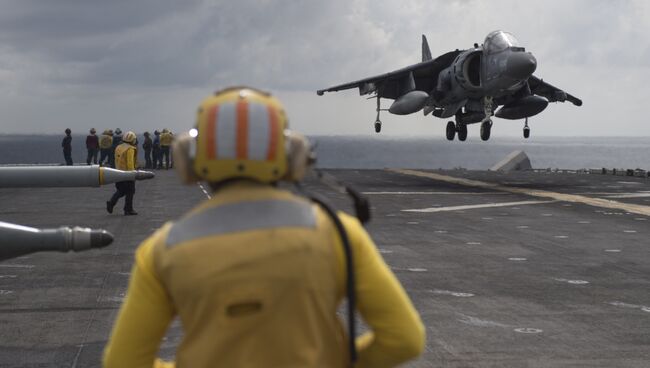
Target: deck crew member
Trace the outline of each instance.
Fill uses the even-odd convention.
[[[65,134],[66,134],[62,141],[61,145],[63,149],[63,153],[65,162],[69,166],[73,165],[72,154],[71,140],[72,140],[71,134],[71,130],[68,128],[65,129]]]
[[[98,156],[99,144],[99,140],[97,136],[96,137],[96,132],[95,128],[90,128],[89,134],[86,138],[87,158],[87,165],[91,165],[91,162],[96,165]]]
[[[110,153],[109,157],[109,161],[110,167],[115,168],[116,168],[115,155],[116,148],[122,143],[122,132],[120,128],[116,128],[112,137],[112,144]]]
[[[99,141],[100,153],[99,165],[102,166],[106,160],[110,167],[110,158],[112,147],[112,141],[113,143],[112,137],[113,133],[112,130],[105,130],[102,134]]]
[[[160,154],[161,156],[160,161],[162,167],[162,161],[164,156],[165,162],[165,169],[169,169],[170,165],[170,152],[173,139],[172,133],[167,129],[163,129],[160,135]]]
[[[306,198],[275,186],[278,181],[296,182],[303,178],[311,157],[307,140],[300,135],[287,130],[287,118],[279,100],[256,89],[235,87],[221,91],[203,101],[198,110],[196,128],[177,140],[174,147],[176,169],[186,183],[208,182],[214,195],[176,221],[167,223],[137,247],[128,291],[106,348],[103,362],[105,367],[163,367],[156,353],[170,323],[176,315],[181,319],[184,335],[175,355],[179,367],[348,367],[391,367],[413,358],[423,352],[425,328],[398,280],[384,262],[372,240],[358,221],[347,214],[330,212]],[[354,289],[357,308],[370,330],[348,345],[348,336],[336,313],[343,297]],[[347,257],[342,244],[348,245],[354,257]],[[354,272],[346,272],[347,264]]]
[[[151,153],[153,144],[152,140],[148,131],[144,132],[144,134],[145,138],[142,147],[144,151],[145,163],[145,168],[150,169],[152,168],[152,160]]]
[[[136,134],[130,131],[123,135],[124,136],[120,145],[115,148],[115,160],[116,168],[119,170],[131,171],[136,169],[137,164],[136,159]],[[113,213],[113,208],[121,197],[125,197],[124,215],[137,215],[133,208],[133,199],[135,192],[135,181],[123,181],[115,183],[116,191],[106,204],[106,208],[109,213]]]

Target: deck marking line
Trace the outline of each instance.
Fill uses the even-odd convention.
[[[508,193],[500,192],[461,192],[463,191],[455,192],[416,192],[394,191],[383,191],[379,192],[362,192],[362,194],[367,195],[503,195]],[[650,193],[648,195],[650,198]]]
[[[518,194],[522,194],[537,197],[554,199],[554,200],[585,204],[590,206],[621,210],[641,215],[650,216],[650,206],[625,203],[601,198],[593,198],[575,194],[566,194],[542,190],[512,187],[505,186],[497,184],[474,180],[453,177],[451,176],[414,170],[402,169],[387,169],[390,171],[401,174],[413,176],[423,177],[431,179],[460,185],[501,191]]]
[[[451,206],[447,207],[434,207],[419,209],[412,209],[400,210],[403,212],[408,212],[431,213],[438,212],[455,211],[471,209],[490,208],[523,205],[543,204],[557,202],[555,201],[521,201],[517,202],[491,203],[472,205]]]

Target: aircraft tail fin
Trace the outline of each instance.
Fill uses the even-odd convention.
[[[430,49],[425,35],[423,33],[422,38],[422,62],[432,60],[432,57]]]

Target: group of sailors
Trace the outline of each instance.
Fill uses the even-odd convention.
[[[86,147],[87,151],[86,162],[87,165],[94,164],[115,168],[115,150],[123,141],[123,135],[120,127],[114,130],[110,129],[105,130],[98,136],[95,128],[91,128],[86,138]],[[161,131],[155,130],[152,138],[150,132],[144,132],[144,140],[142,144],[142,148],[144,152],[145,166],[146,169],[168,169],[172,166],[171,151],[171,147],[173,140],[173,135],[171,131],[165,128]],[[69,128],[65,130],[66,135],[61,144],[66,165],[73,165],[72,154],[72,142],[71,131]],[[136,157],[137,157],[138,138],[135,139]]]

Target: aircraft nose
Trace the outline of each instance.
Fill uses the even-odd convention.
[[[527,78],[533,74],[536,69],[536,60],[534,56],[530,53],[526,52],[514,52],[508,57],[506,69],[506,74],[511,77],[518,80],[522,80]]]

